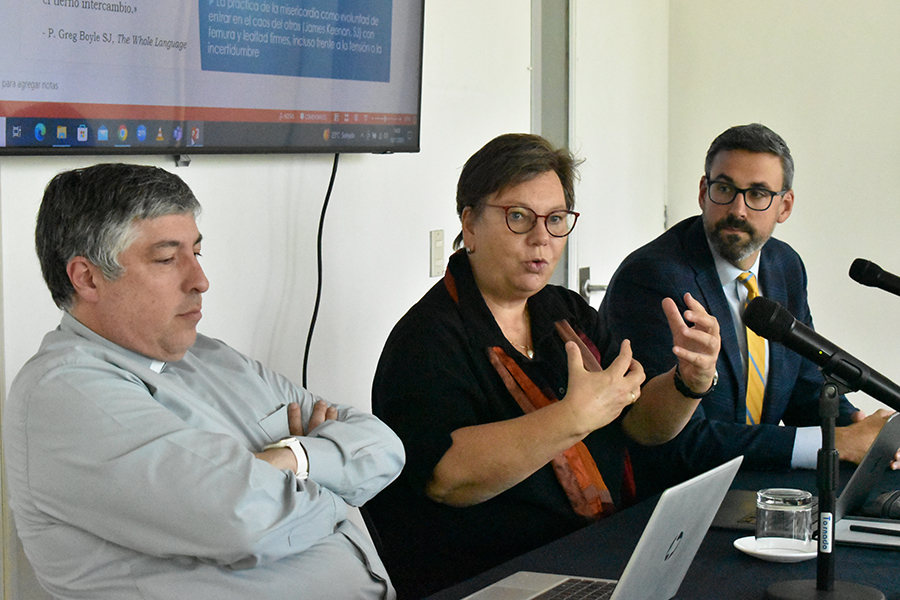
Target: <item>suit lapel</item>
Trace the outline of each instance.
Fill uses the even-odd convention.
[[[742,422],[745,412],[744,399],[746,395],[746,384],[742,359],[734,322],[731,316],[731,310],[723,291],[714,260],[706,239],[701,217],[697,217],[695,221],[688,230],[688,241],[684,247],[692,255],[690,263],[694,270],[695,282],[703,297],[698,299],[706,306],[710,314],[716,315],[720,326],[721,348],[717,368],[723,371],[727,369],[733,379],[737,383],[738,393],[734,399],[735,414]]]

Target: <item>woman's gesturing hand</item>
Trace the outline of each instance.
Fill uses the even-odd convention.
[[[596,371],[589,371],[585,369],[580,349],[575,342],[567,342],[565,346],[568,356],[569,386],[565,399],[570,405],[576,419],[576,425],[583,429],[583,435],[609,424],[619,416],[624,408],[635,402],[641,393],[641,385],[645,378],[643,367],[633,358],[630,342],[626,339],[621,345],[619,354],[607,369]]]

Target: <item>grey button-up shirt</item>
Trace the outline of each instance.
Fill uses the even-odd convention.
[[[287,404],[300,403],[306,424],[317,397],[218,341],[201,335],[182,360],[164,365],[122,348],[95,334],[66,312],[59,328],[46,336],[38,353],[25,365],[13,383],[5,408],[2,433],[11,505],[26,553],[44,587],[57,598],[245,600],[249,598],[394,598],[386,572],[369,539],[346,519],[347,505],[362,505],[398,475],[405,461],[402,445],[394,433],[374,416],[339,404],[339,419],[323,423],[302,440],[309,457],[309,478],[303,481],[253,456],[265,445],[288,436]]]

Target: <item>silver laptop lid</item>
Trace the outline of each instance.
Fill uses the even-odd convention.
[[[668,600],[675,595],[744,457],[738,457],[722,465],[663,492],[625,569],[615,588],[610,600]],[[530,600],[571,577],[562,575],[520,571],[469,596],[465,600]]]
[[[879,480],[889,468],[895,454],[900,446],[900,419],[897,413],[893,413],[889,418],[839,496],[835,508],[835,522],[849,514],[853,514],[860,509]]]
[[[645,598],[649,600],[667,600],[676,594],[742,461],[741,456],[722,465],[666,490],[662,495],[619,581],[611,600],[638,598]]]

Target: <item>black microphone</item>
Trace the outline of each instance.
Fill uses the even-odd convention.
[[[872,287],[876,287],[896,295],[900,296],[900,277],[885,271],[873,262],[864,259],[858,258],[852,262],[849,274],[852,279],[860,284]]]
[[[900,387],[859,360],[851,356],[804,324],[796,320],[791,313],[776,302],[766,298],[759,296],[750,301],[742,317],[743,323],[758,335],[774,342],[780,343],[818,365],[824,374],[834,377],[852,391],[860,390],[896,410],[900,412]]]

